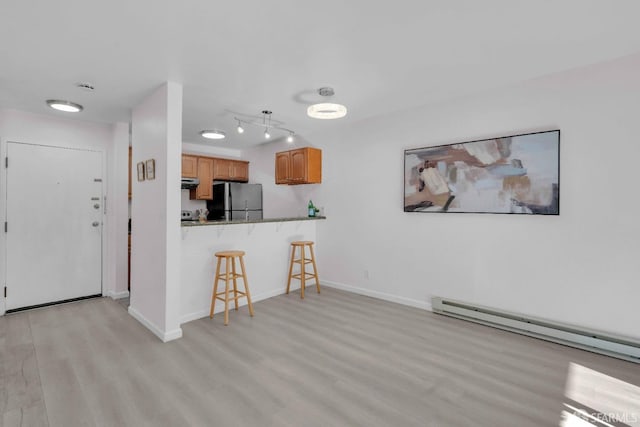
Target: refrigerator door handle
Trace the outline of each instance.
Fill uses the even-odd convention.
[[[225,183],[224,185],[225,209],[225,220],[228,221],[232,219],[230,215],[231,208],[232,204],[232,198],[229,183]]]

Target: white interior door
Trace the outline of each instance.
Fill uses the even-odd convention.
[[[7,280],[6,310],[10,310],[102,293],[102,229],[103,213],[102,152],[8,142],[7,147],[8,165],[7,170]]]

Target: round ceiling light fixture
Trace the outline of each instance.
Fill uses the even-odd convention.
[[[225,132],[215,129],[211,130],[204,130],[200,132],[200,135],[205,138],[210,139],[224,139],[226,136]]]
[[[62,100],[53,100],[51,99],[46,101],[47,105],[52,108],[60,111],[67,112],[71,112],[75,113],[83,110],[83,106],[79,104],[68,101]]]
[[[347,113],[347,109],[344,105],[335,103],[317,103],[308,107],[307,112],[308,116],[317,119],[336,119],[345,117]],[[320,96],[326,97],[330,97],[334,95],[334,90],[329,87],[324,87],[317,90]]]

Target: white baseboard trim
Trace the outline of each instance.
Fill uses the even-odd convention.
[[[183,315],[181,317],[181,324],[207,317],[210,315],[210,308],[205,309]],[[273,290],[261,293],[262,294],[252,295],[252,303],[256,303],[256,302],[280,295],[285,293],[285,289],[278,288]],[[216,304],[216,309],[213,314],[216,314],[224,311],[224,304],[219,300]],[[240,307],[247,305],[247,300],[243,298],[238,301]]]
[[[106,295],[105,296],[109,297],[115,300],[129,297],[130,294],[129,291],[123,291],[119,292],[111,291],[107,291]]]
[[[152,332],[160,339],[164,342],[166,342],[177,339],[182,337],[182,329],[178,328],[170,331],[164,331],[158,327],[139,312],[129,305],[128,312],[129,314],[141,323]]]
[[[353,286],[331,281],[321,281],[321,286],[325,286],[349,292],[366,296],[391,302],[413,307],[429,311],[432,311],[431,302],[422,301],[398,296],[368,289]]]
[[[400,304],[425,310],[432,311],[431,303],[398,296],[394,295],[357,287],[336,282],[328,281],[321,281],[321,286],[325,286],[353,293],[367,296],[382,300]],[[181,324],[200,319],[209,316],[210,313],[209,308],[186,314],[181,316]],[[287,289],[281,288],[276,289],[252,296],[253,303],[280,295],[284,294]],[[224,311],[224,307],[222,303],[218,301],[214,315]],[[245,306],[247,303],[246,299],[239,299],[239,307]],[[142,323],[146,325],[142,320],[138,319]],[[147,327],[153,331],[152,327]]]
[[[187,323],[191,321],[200,319],[206,317],[208,317],[210,313],[209,310],[201,310],[192,313],[186,314],[181,316],[181,324]],[[216,310],[217,313],[220,310]]]

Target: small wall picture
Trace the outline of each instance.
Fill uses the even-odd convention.
[[[145,166],[144,162],[138,162],[137,165],[137,175],[138,181],[144,181],[145,179]]]
[[[155,179],[155,159],[151,159],[146,161],[146,178],[147,180],[151,180]]]

